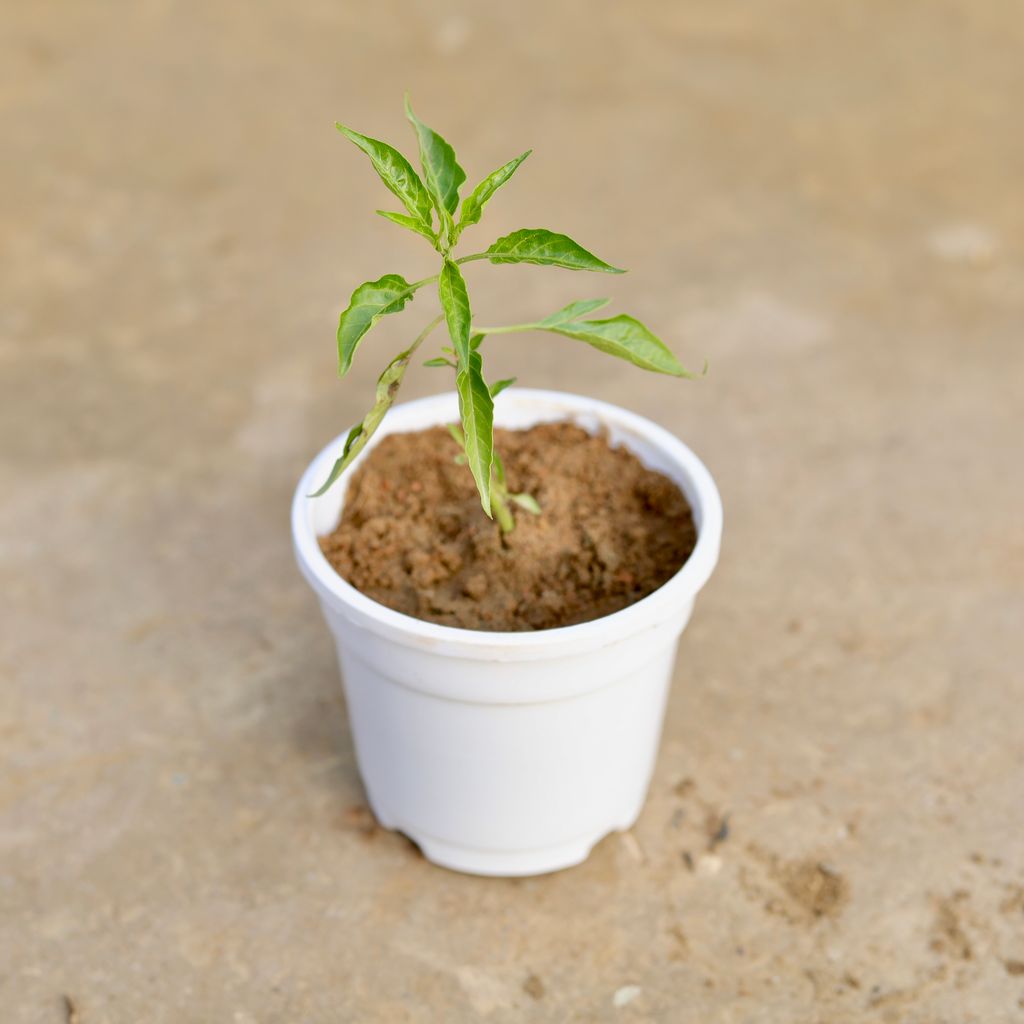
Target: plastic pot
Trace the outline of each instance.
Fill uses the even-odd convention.
[[[323,556],[316,539],[337,525],[347,477],[319,499],[306,497],[321,483],[344,442],[344,434],[322,449],[299,482],[292,506],[293,537],[298,566],[316,593],[337,647],[358,763],[373,812],[384,827],[403,831],[435,864],[470,873],[505,876],[539,874],[583,862],[596,842],[611,831],[628,829],[640,814],[652,773],[679,636],[688,622],[696,595],[709,578],[718,558],[722,521],[721,501],[711,475],[689,448],[656,424],[620,408],[581,396],[515,388],[496,400],[496,425],[522,429],[544,421],[571,420],[590,431],[606,428],[612,444],[624,444],[648,466],[675,480],[690,502],[699,534],[695,550],[679,572],[653,594],[616,613],[582,624],[535,632],[485,632],[441,626],[400,614],[366,597],[341,578]],[[458,420],[457,397],[453,392],[395,406],[362,457],[384,434],[413,431]]]

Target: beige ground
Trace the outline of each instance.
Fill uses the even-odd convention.
[[[0,653],[0,1015],[6,1024],[490,1021],[827,1022],[1004,1022],[1024,1017],[1024,593],[1024,191],[1024,23],[1018,2],[978,2],[472,3],[20,4],[7,0],[0,37],[0,390],[3,637]],[[606,839],[581,869],[520,882],[476,880],[429,867],[402,838],[374,830],[364,811],[329,637],[291,559],[285,505],[306,459],[361,411],[382,360],[409,339],[410,318],[380,328],[344,385],[334,377],[333,322],[351,287],[373,274],[430,272],[426,247],[371,214],[388,198],[332,120],[407,141],[399,103],[406,86],[477,176],[530,145],[537,151],[467,242],[536,223],[564,230],[635,273],[621,280],[473,264],[469,279],[482,320],[517,319],[608,289],[713,375],[698,385],[651,378],[566,341],[523,337],[495,346],[494,374],[593,394],[646,412],[691,442],[717,474],[728,515],[723,559],[686,636],[650,801],[633,834]],[[410,396],[443,387],[438,371],[414,373]],[[729,837],[708,851],[723,814]]]

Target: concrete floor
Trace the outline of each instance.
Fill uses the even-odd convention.
[[[557,1021],[1000,1023],[1024,1017],[1024,515],[1024,198],[1024,23],[1017,2],[714,3],[376,3],[153,3],[5,4],[0,46],[0,509],[3,636],[0,651],[0,1005],[5,1023]],[[408,86],[422,115],[455,141],[474,180],[529,145],[536,151],[471,235],[480,244],[524,224],[560,228],[633,273],[617,280],[475,263],[468,274],[480,319],[512,321],[608,290],[711,376],[695,384],[647,376],[566,340],[530,336],[495,346],[491,374],[595,395],[645,412],[689,441],[717,475],[727,511],[723,559],[685,637],[649,805],[632,834],[607,838],[580,869],[527,881],[486,881],[431,868],[401,837],[376,830],[363,805],[329,636],[291,560],[286,507],[307,458],[361,413],[382,362],[408,340],[413,318],[380,325],[344,384],[335,379],[334,320],[354,284],[389,271],[422,277],[432,264],[424,244],[371,214],[389,199],[360,156],[333,131],[334,119],[409,145],[400,98]],[[409,397],[441,387],[436,370],[410,377]],[[723,815],[729,836],[708,850]]]

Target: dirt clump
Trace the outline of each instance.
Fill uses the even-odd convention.
[[[491,631],[531,631],[581,623],[618,611],[650,594],[677,572],[694,549],[696,533],[689,504],[670,479],[645,467],[634,454],[570,423],[557,421],[521,431],[495,430],[495,445],[504,463],[510,491],[532,494],[543,509],[539,516],[515,508],[516,528],[506,536],[483,514],[470,472],[454,460],[460,449],[443,427],[385,437],[349,481],[341,523],[320,541],[323,552],[339,574],[361,592],[396,611],[444,625]]]
[[[843,876],[820,862],[809,859],[785,865],[781,872],[781,881],[788,895],[800,906],[815,918],[837,916],[848,897],[848,886]]]
[[[966,899],[966,894],[955,893],[950,897],[936,901],[936,912],[932,932],[933,936],[929,947],[934,951],[943,953],[953,959],[964,960],[971,960],[974,954],[972,944],[964,929],[958,907]]]

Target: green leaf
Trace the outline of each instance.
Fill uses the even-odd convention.
[[[531,495],[527,493],[519,493],[509,495],[510,500],[535,515],[541,515],[541,507],[535,498]]]
[[[432,204],[430,195],[418,175],[409,162],[400,152],[384,142],[367,137],[339,123],[335,126],[341,132],[369,157],[374,168],[385,185],[403,204],[412,218],[420,222],[426,230],[430,230],[432,222]]]
[[[466,179],[465,172],[458,163],[453,148],[445,139],[422,122],[415,116],[407,95],[405,104],[407,117],[415,129],[419,143],[420,157],[427,189],[432,197],[440,218],[448,226],[448,237],[452,240],[452,216],[458,204],[460,187]]]
[[[348,456],[358,438],[364,433],[364,427],[362,421],[352,428],[347,436],[343,449],[343,458]]]
[[[610,299],[602,298],[601,299],[583,300],[571,303],[560,310],[552,314],[539,323],[539,327],[553,327],[576,320],[585,315],[609,304]]]
[[[622,358],[642,368],[679,377],[692,378],[696,376],[683,368],[666,345],[641,322],[628,315],[620,315],[603,320],[578,321],[554,326],[542,324],[537,325],[542,329],[585,342],[602,351]]]
[[[611,266],[598,258],[567,236],[542,229],[521,229],[497,240],[487,249],[485,254],[493,264],[508,263],[529,263],[562,267],[567,269],[594,271],[618,274],[626,271]]]
[[[494,398],[504,390],[512,385],[516,382],[517,378],[516,377],[500,380],[490,386],[490,392],[492,399]]]
[[[378,379],[375,404],[359,424],[351,429],[344,445],[342,455],[336,460],[326,481],[311,497],[318,497],[327,491],[355,459],[375,432],[393,403],[411,357],[417,346],[414,345],[394,358],[388,365]]]
[[[467,227],[480,221],[484,206],[501,186],[505,184],[523,161],[531,154],[532,150],[527,151],[497,169],[480,182],[469,196],[463,201],[459,223],[456,232],[456,238]]]
[[[456,382],[462,427],[462,442],[467,461],[479,491],[482,506],[487,515],[491,516],[490,486],[493,457],[493,401],[482,375],[482,359],[478,351],[471,348],[470,337],[471,313],[465,283],[456,264],[446,258],[439,279],[439,297],[456,355],[458,367]],[[453,438],[459,435],[453,430]]]
[[[450,337],[456,353],[460,371],[467,369],[469,365],[471,312],[465,282],[457,265],[450,260],[446,259],[440,274],[438,287],[441,306],[445,316]]]
[[[442,367],[453,367],[456,365],[445,357],[435,357],[424,362],[422,366],[431,368]]]
[[[481,333],[476,333],[471,336],[470,341],[470,350],[475,351],[479,348],[485,337],[485,335]]]
[[[433,244],[436,242],[436,237],[430,228],[417,219],[413,217],[387,211],[377,210],[376,213],[388,220],[416,233],[421,235]]]
[[[483,509],[488,516],[492,516],[490,495],[493,458],[493,402],[481,371],[482,360],[478,352],[473,352],[464,367],[457,375],[456,386],[459,397],[460,416],[464,435],[464,449],[469,467],[476,483]]]
[[[414,294],[412,286],[398,274],[387,274],[378,280],[361,284],[352,294],[349,305],[340,316],[338,331],[339,374],[343,376],[349,369],[357,347],[361,339],[380,317],[402,310]]]

